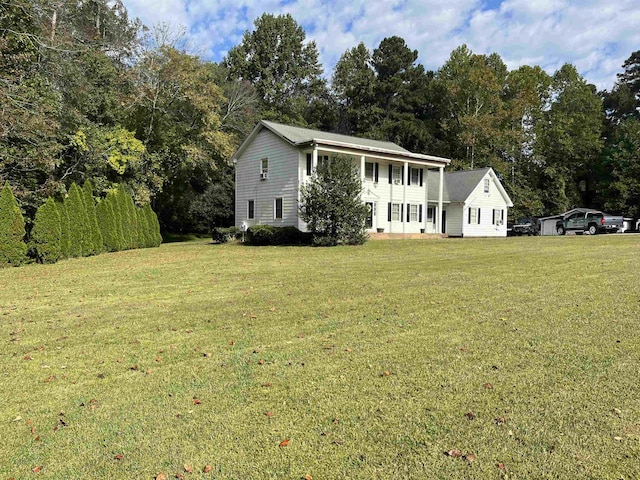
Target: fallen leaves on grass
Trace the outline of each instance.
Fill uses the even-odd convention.
[[[202,401],[199,399],[195,397],[193,399],[193,403],[194,405],[198,405],[202,404]]]
[[[212,466],[210,465],[206,465],[203,469],[203,473],[208,473],[212,470]]]
[[[286,439],[282,441],[281,441],[279,445],[279,447],[287,447],[289,445],[290,441],[290,439]]]
[[[160,472],[162,473],[158,473],[155,477],[155,480],[168,480],[168,476],[164,473]]]
[[[472,453],[469,453],[465,455],[464,454],[463,459],[471,463],[472,462],[476,459],[476,455]]]
[[[444,453],[446,454],[446,455],[453,458],[459,458],[462,456],[462,452],[458,449],[452,449]]]
[[[42,470],[43,466],[34,466],[36,467],[32,468],[32,472],[34,473],[38,473]]]
[[[258,362],[259,365],[263,365],[265,364],[265,360],[264,359],[260,359]]]
[[[470,412],[465,413],[465,417],[467,417],[467,419],[471,420],[475,419],[475,415],[472,411],[468,411]]]
[[[118,454],[114,456],[114,459],[119,461],[123,459],[123,455],[122,454]]]
[[[183,467],[185,472],[188,473],[192,473],[193,471],[193,467],[187,464],[186,463]]]
[[[268,417],[272,417],[274,415],[273,412],[269,411],[265,412],[264,415]]]
[[[312,476],[310,474],[306,474],[303,478],[305,480],[313,480]]]
[[[55,375],[51,375],[44,380],[45,383],[49,383],[57,378],[56,377]]]
[[[492,389],[494,388],[492,384],[490,383],[484,383],[483,386],[485,389]]]
[[[391,372],[389,371],[385,371],[380,374],[381,378],[382,377],[390,376],[391,374]]]
[[[268,382],[266,382],[262,384],[262,387],[271,387],[272,385],[272,383]]]

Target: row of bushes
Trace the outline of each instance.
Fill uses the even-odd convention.
[[[314,242],[314,237],[312,233],[303,232],[292,226],[279,227],[268,225],[255,225],[247,228],[247,243],[258,246],[273,245],[310,245]]]
[[[130,195],[121,186],[116,190],[108,192],[107,196],[96,203],[93,196],[93,187],[90,181],[86,181],[82,189],[72,183],[66,197],[61,202],[49,197],[37,210],[31,231],[26,241],[25,221],[7,182],[0,193],[0,266],[18,265],[27,262],[29,258],[42,263],[53,263],[61,259],[94,255],[107,251],[111,252],[135,248],[156,247],[162,242],[158,218],[149,205],[140,208],[136,207]]]

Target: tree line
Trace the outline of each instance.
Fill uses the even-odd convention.
[[[516,205],[511,212],[515,217],[558,213],[575,206],[593,207],[636,217],[640,215],[640,51],[630,54],[612,90],[599,92],[568,63],[550,75],[537,65],[509,70],[498,54],[476,54],[464,45],[455,49],[442,67],[432,72],[417,62],[418,53],[397,36],[385,38],[372,52],[362,43],[344,52],[329,76],[323,76],[316,43],[307,41],[304,29],[289,15],[264,14],[219,64],[188,54],[184,33],[164,24],[147,28],[129,17],[120,0],[9,0],[0,6],[0,96],[4,109],[0,121],[0,181],[9,181],[30,232],[38,208],[50,197],[59,201],[70,195],[71,185],[91,181],[99,200],[124,185],[138,205],[152,204],[164,232],[196,232],[233,222],[234,170],[228,159],[260,118],[321,130],[392,141],[412,151],[453,158],[452,170],[493,166]]]

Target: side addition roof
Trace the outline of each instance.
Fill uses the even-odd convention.
[[[464,203],[469,197],[474,190],[488,173],[494,179],[499,191],[509,207],[514,205],[492,168],[486,167],[480,169],[449,172],[444,174],[444,185],[443,200],[454,203]],[[429,201],[437,201],[436,197],[432,198],[432,191],[436,196],[439,183],[439,172],[429,172]]]
[[[274,122],[261,120],[232,157],[236,158],[242,153],[261,130],[265,128],[292,145],[301,148],[311,147],[315,145],[362,152],[362,153],[379,154],[386,157],[410,161],[435,162],[442,165],[450,164],[450,159],[434,156],[415,153],[409,151],[392,142],[369,139],[333,133],[281,124]]]

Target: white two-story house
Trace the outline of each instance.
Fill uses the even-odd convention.
[[[444,174],[444,168],[450,163],[449,159],[410,152],[393,143],[324,132],[265,121],[261,121],[232,157],[236,167],[236,189],[235,222],[237,227],[265,224],[280,226],[294,226],[305,232],[307,226],[299,217],[299,186],[308,180],[318,164],[337,156],[349,157],[357,166],[363,182],[362,201],[370,208],[366,228],[371,232],[400,233],[446,233],[457,236],[506,236],[506,208],[512,204],[492,169]],[[455,176],[450,186],[448,176]]]

